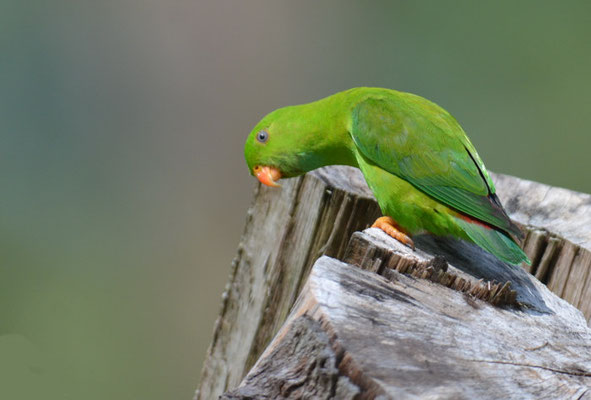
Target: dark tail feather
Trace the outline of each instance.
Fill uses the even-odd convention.
[[[515,241],[506,234],[502,232],[477,223],[473,223],[457,218],[458,223],[471,240],[476,244],[494,255],[502,261],[515,265],[525,262],[531,266],[531,261]]]

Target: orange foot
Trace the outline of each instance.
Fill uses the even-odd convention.
[[[377,219],[372,226],[372,227],[381,229],[387,234],[402,243],[410,247],[414,250],[415,248],[414,243],[412,240],[394,220],[394,219],[388,216],[384,216]]]

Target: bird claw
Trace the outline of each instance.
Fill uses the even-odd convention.
[[[405,245],[409,247],[414,251],[415,247],[414,243],[410,237],[405,233],[402,230],[394,220],[394,219],[388,216],[384,216],[377,219],[371,227],[380,229],[393,238],[397,240]]]

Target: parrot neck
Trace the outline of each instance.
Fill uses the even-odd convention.
[[[334,95],[312,103],[296,106],[302,108],[297,110],[298,114],[306,117],[299,122],[303,125],[299,128],[308,133],[302,140],[305,144],[306,151],[298,153],[304,160],[302,164],[306,172],[321,167],[331,165],[341,165],[358,166],[355,154],[355,146],[349,132],[350,118],[352,106],[347,103],[347,98]]]

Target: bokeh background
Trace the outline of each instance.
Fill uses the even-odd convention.
[[[254,184],[245,167],[242,152],[244,138],[262,115],[281,106],[309,101],[355,86],[380,86],[415,92],[439,103],[462,123],[489,169],[591,193],[589,150],[591,146],[591,1],[332,1],[124,0],[0,0],[0,344],[0,399],[190,399],[198,383],[200,371]]]

